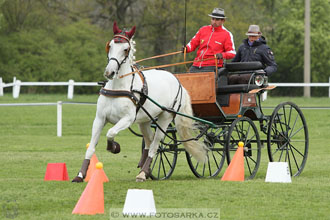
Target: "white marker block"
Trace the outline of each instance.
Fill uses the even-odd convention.
[[[125,215],[140,216],[140,215],[145,216],[152,216],[156,215],[156,210],[155,203],[152,190],[136,189],[128,189],[123,210],[123,214]]]
[[[291,183],[291,177],[289,168],[287,162],[269,162],[266,177],[265,182],[272,182],[287,183]]]

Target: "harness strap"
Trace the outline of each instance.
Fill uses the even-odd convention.
[[[110,97],[124,97],[129,98],[136,106],[139,100],[132,92],[125,90],[110,90],[103,88],[101,88],[99,94],[102,95]]]
[[[144,74],[143,75],[142,71],[138,71],[138,73],[143,83],[141,91],[135,90],[133,90],[133,84],[135,73],[133,76],[130,91],[124,90],[109,90],[102,87],[100,90],[99,94],[102,95],[110,97],[125,97],[130,99],[133,103],[133,104],[137,106],[136,111],[136,115],[145,102],[147,98],[148,93],[148,89],[147,82],[146,82]],[[140,95],[140,99],[138,99],[134,93],[138,93]]]
[[[115,58],[112,57],[109,60],[109,63],[112,60],[116,61],[117,64],[118,66],[118,70],[120,67],[121,66],[121,63],[119,63],[119,61]],[[123,62],[122,63],[123,63]]]
[[[137,113],[141,107],[145,102],[147,98],[146,97],[148,94],[148,89],[147,80],[146,82],[145,77],[142,71],[138,70],[136,66],[133,66],[132,69],[133,70],[135,69],[139,71],[137,72],[139,75],[141,79],[142,83],[142,87],[141,91],[133,90],[131,87],[131,91],[134,92],[138,92],[140,95],[140,99],[138,103],[137,102],[137,106],[136,115]]]
[[[182,95],[183,94],[182,89],[182,85],[176,76],[177,82],[178,80],[179,87],[174,101],[172,107],[173,110],[174,108],[176,103],[177,103],[179,95],[180,95],[180,101],[178,107],[176,111],[178,112],[179,111],[181,107]],[[176,115],[175,113],[175,115],[174,118]]]

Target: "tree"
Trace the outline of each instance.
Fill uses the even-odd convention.
[[[1,31],[3,24],[3,14],[1,10],[0,11],[0,31]],[[4,4],[4,0],[0,0],[0,10],[2,7],[3,2]]]
[[[31,0],[5,0],[1,6],[1,11],[3,16],[6,21],[7,27],[9,31],[18,31],[22,28],[27,17],[31,11],[32,5],[32,4]]]
[[[195,0],[141,0],[137,1],[129,0],[0,0],[0,76],[6,81],[10,81],[14,75],[26,81],[66,81],[71,78],[77,81],[94,81],[102,79],[102,73],[106,64],[106,57],[104,51],[105,42],[112,38],[112,29],[113,21],[117,21],[120,28],[137,26],[137,30],[134,38],[137,43],[137,49],[136,58],[138,59],[180,50],[186,37],[186,43],[192,38],[201,26],[211,24],[209,15],[215,7],[225,8],[226,20],[225,27],[233,33],[236,49],[240,45],[250,24],[258,24],[266,38],[269,46],[273,49],[278,66],[278,72],[271,77],[270,82],[303,82],[304,14],[304,5],[302,0],[256,0],[252,3],[242,0],[205,1]],[[329,0],[312,0],[311,5],[311,72],[312,82],[328,82],[330,65],[330,39],[328,22],[330,7]],[[183,61],[183,54],[173,56],[142,63],[142,65],[158,65]],[[272,95],[288,95],[287,89],[281,89],[272,92]],[[312,95],[323,95],[328,91],[312,88]],[[167,69],[173,72],[185,71],[184,65]],[[187,11],[186,28],[184,23],[185,1],[187,1]],[[189,53],[186,60],[193,60],[195,53]],[[290,94],[301,95],[299,88],[293,94],[290,89]],[[76,91],[82,89],[78,87]]]
[[[328,0],[324,1],[320,0],[312,0],[311,3],[311,14],[312,18],[311,27],[311,55],[312,53],[311,60],[312,65],[311,70],[312,82],[328,82],[330,75],[330,58],[329,60],[330,54],[330,26],[327,24],[330,19],[330,13],[329,15],[330,7],[330,1]]]
[[[280,18],[275,27],[274,40],[276,43],[274,49],[275,56],[278,66],[278,71],[272,77],[272,82],[303,82],[304,52],[304,2],[297,0],[287,0],[276,2],[280,5],[275,17]],[[329,69],[330,65],[329,57],[330,55],[330,34],[329,27],[326,22],[330,19],[329,11],[330,7],[329,1],[313,0],[311,6],[311,18],[312,22],[311,27],[311,70],[312,82],[327,82],[330,75]],[[281,93],[276,92],[275,94],[288,94],[288,89],[290,89],[290,94],[301,95],[302,89],[293,90],[289,88],[281,89]],[[312,90],[316,95],[325,94],[325,89],[321,94],[319,90]]]

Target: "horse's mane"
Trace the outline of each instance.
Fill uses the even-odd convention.
[[[135,57],[134,55],[136,51],[135,47],[136,43],[133,39],[132,37],[130,40],[130,46],[131,46],[129,55],[129,59],[130,65],[133,65],[135,62]]]

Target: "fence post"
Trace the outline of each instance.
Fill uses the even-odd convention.
[[[1,76],[0,79],[0,96],[3,96],[3,81]]]
[[[19,99],[20,90],[21,82],[20,80],[16,80],[16,77],[14,77],[13,82],[14,83],[13,88],[13,98],[17,99],[18,97]]]
[[[73,99],[74,87],[74,80],[70,79],[69,81],[68,90],[68,94],[67,98],[69,99]]]
[[[264,91],[262,94],[262,101],[266,101],[267,97],[267,91]]]
[[[57,104],[57,136],[60,137],[62,136],[62,101],[58,101]]]

